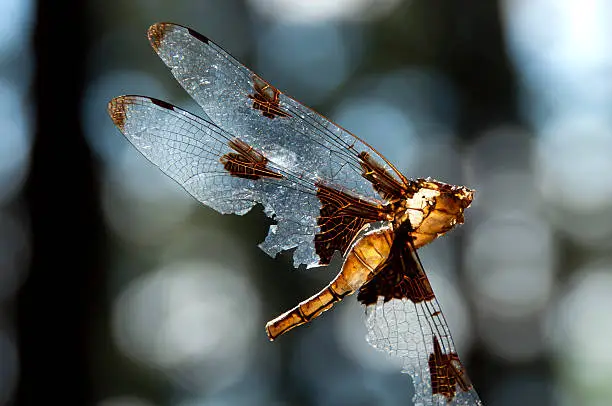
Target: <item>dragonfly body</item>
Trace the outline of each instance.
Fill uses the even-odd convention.
[[[167,22],[150,26],[148,36],[152,46],[181,85],[204,110],[197,116],[163,101],[144,96],[119,96],[109,103],[108,112],[115,125],[140,152],[199,201],[223,214],[244,214],[260,202],[275,223],[260,247],[271,256],[293,248],[294,265],[304,264],[308,267],[328,265],[336,251],[345,257],[341,271],[325,289],[267,324],[267,333],[272,340],[294,327],[312,320],[347,295],[357,292],[357,300],[365,306],[369,341],[371,345],[401,359],[404,371],[412,377],[415,389],[414,402],[420,405],[482,405],[459,359],[446,321],[417,254],[417,249],[444,234],[463,221],[463,213],[473,199],[473,190],[429,179],[409,179],[366,142],[280,91],[238,61],[208,38],[188,28]]]
[[[395,227],[406,235],[397,237],[397,241],[412,245],[415,250],[427,244],[448,231],[459,222],[463,222],[463,211],[471,204],[473,192],[467,188],[457,187],[433,180],[418,179],[415,183],[420,185],[412,196],[401,201],[402,210],[394,210],[401,215],[380,229],[360,232],[346,254],[340,273],[321,291],[266,324],[266,332],[272,341],[282,334],[317,317],[347,296],[353,294],[369,282],[383,269],[391,251],[395,236]],[[425,278],[424,284],[421,288],[427,291],[432,291],[424,273],[420,276]],[[402,224],[410,226],[402,228]],[[364,229],[370,228],[367,224]]]

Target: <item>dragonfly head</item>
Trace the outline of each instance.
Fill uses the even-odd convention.
[[[474,191],[466,187],[453,185],[428,178],[426,179],[416,179],[413,186],[415,191],[411,198],[405,200],[402,215],[396,219],[401,223],[409,219],[413,232],[414,242],[417,248],[426,244],[449,231],[456,225],[464,222],[464,210],[471,205],[474,195]]]
[[[464,186],[458,186],[454,185],[442,184],[440,198],[443,201],[439,203],[448,207],[451,211],[453,210],[459,214],[463,214],[463,211],[469,207],[472,203],[475,191]]]
[[[448,214],[449,219],[453,225],[458,223],[460,224],[464,222],[464,218],[463,213],[472,203],[475,191],[464,186],[452,185],[429,178],[418,180],[423,188],[438,192],[435,198],[435,205],[432,210]],[[451,221],[453,216],[456,221]]]

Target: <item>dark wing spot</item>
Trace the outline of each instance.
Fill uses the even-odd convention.
[[[388,257],[379,267],[376,272],[376,276],[361,288],[358,294],[358,300],[365,305],[375,304],[380,296],[386,302],[392,299],[408,299],[414,303],[435,299],[433,291],[414,248],[412,244],[411,228],[406,220],[398,229]]]
[[[315,236],[315,249],[320,258],[321,264],[329,264],[335,251],[339,251],[344,255],[354,237],[366,223],[387,220],[389,215],[389,208],[361,198],[347,191],[343,191],[322,183],[317,183],[317,196],[321,204],[320,214],[317,220],[319,231]]]
[[[150,98],[150,101],[154,104],[158,106],[169,110],[173,110],[174,112],[174,107],[173,105],[169,103],[158,99]]]
[[[272,119],[276,117],[291,117],[290,114],[280,108],[280,103],[279,96],[281,92],[258,76],[253,74],[253,85],[254,93],[247,96],[253,100],[252,108],[261,111],[263,116]]]
[[[370,182],[375,190],[386,200],[402,199],[403,198],[412,196],[413,190],[409,190],[404,184],[399,182],[381,165],[373,159],[369,153],[365,152],[362,152],[358,154],[359,161],[362,168],[362,176]]]
[[[236,151],[235,153],[228,153],[222,156],[220,160],[226,170],[233,176],[247,179],[256,180],[263,178],[282,179],[283,175],[268,168],[268,159],[248,144],[241,140],[236,138],[228,143],[229,147]]]
[[[187,28],[189,33],[194,37],[204,43],[208,44],[211,41],[207,37],[193,30],[194,29]]]
[[[447,401],[450,402],[455,398],[457,383],[462,391],[467,391],[471,389],[471,384],[459,359],[456,353],[443,354],[442,350],[437,336],[433,336],[433,342],[434,346],[433,351],[429,356],[428,362],[430,371],[432,390],[432,394],[441,394],[446,397]]]

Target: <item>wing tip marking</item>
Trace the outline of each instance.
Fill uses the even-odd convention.
[[[152,24],[149,28],[147,32],[147,36],[154,50],[158,53],[162,42],[168,31],[174,24],[169,23],[161,22],[159,23]]]
[[[175,110],[175,106],[165,101],[149,97],[127,95],[119,96],[109,101],[107,105],[107,111],[114,124],[123,132],[128,118],[127,115],[128,106],[137,104],[137,101],[144,102],[148,102],[159,107],[170,110]]]
[[[210,39],[207,37],[188,27],[185,27],[177,24],[165,22],[159,22],[151,25],[147,31],[147,35],[150,42],[155,51],[158,52],[164,39],[168,32],[172,29],[179,29],[186,30],[188,34],[206,44],[210,44]]]
[[[130,104],[131,96],[119,96],[109,101],[107,105],[107,111],[111,119],[115,125],[122,131],[124,130],[124,126],[126,121],[126,115],[127,105]]]

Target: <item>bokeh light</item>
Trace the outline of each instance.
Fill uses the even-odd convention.
[[[29,173],[33,135],[33,109],[29,92],[33,68],[32,48],[30,44],[34,19],[34,3],[28,0],[0,0],[0,405],[12,404],[22,367],[16,338],[19,334],[14,313],[16,299],[27,275],[27,268],[30,263],[31,247],[28,213],[21,204],[23,190]]]
[[[266,28],[258,32],[259,36],[256,66],[261,71],[264,78],[274,77],[277,87],[307,104],[315,104],[320,102],[330,95],[332,91],[343,83],[359,63],[359,51],[361,47],[360,34],[356,29],[348,30],[330,23],[325,24],[291,25],[280,23],[266,25]],[[291,84],[291,89],[285,89],[286,84]]]
[[[538,165],[536,175],[539,188],[545,203],[551,209],[548,215],[554,225],[580,244],[602,244],[609,248],[612,241],[612,218],[608,215],[612,210],[612,161],[609,156],[612,149],[612,121],[602,116],[566,114],[556,122],[548,124],[543,130],[539,138],[536,153]]]
[[[30,122],[31,118],[23,88],[19,87],[5,79],[0,78],[0,126],[3,130],[0,139],[0,205],[13,199],[17,193],[21,191],[27,175],[29,166],[29,156],[31,145],[31,133]]]
[[[87,60],[60,60],[44,68],[68,72],[71,80],[83,82],[71,101],[79,99],[81,111],[66,111],[59,120],[79,122],[91,156],[78,144],[79,155],[44,156],[35,137],[82,137],[37,127],[37,114],[52,106],[68,105],[64,94],[48,95],[35,78],[46,50],[39,49],[41,27],[52,27],[31,0],[0,0],[0,346],[0,406],[14,403],[19,393],[21,371],[37,371],[44,354],[21,358],[22,344],[68,335],[67,331],[48,330],[49,336],[31,336],[44,320],[28,318],[25,308],[58,302],[69,292],[83,317],[70,334],[83,334],[73,353],[62,354],[91,387],[70,389],[71,394],[89,391],[90,403],[100,406],[162,406],[408,404],[413,391],[409,376],[399,373],[399,364],[367,344],[364,310],[353,295],[311,323],[270,343],[264,332],[265,321],[321,289],[339,271],[339,255],[328,269],[293,269],[289,252],[272,259],[258,249],[272,222],[259,206],[244,216],[223,216],[203,206],[134,150],[108,118],[105,105],[114,96],[137,93],[165,100],[200,115],[201,111],[151,49],[145,34],[148,26],[157,21],[175,21],[211,38],[283,92],[310,106],[371,144],[409,177],[430,177],[476,189],[474,202],[465,215],[465,224],[419,252],[453,335],[458,352],[486,405],[608,405],[612,396],[611,316],[612,300],[612,88],[612,3],[605,0],[499,0],[463,5],[402,0],[342,0],[338,1],[244,0],[188,2],[89,0],[71,24],[74,35],[57,39],[65,47],[87,46]],[[83,170],[92,187],[70,203],[75,217],[91,223],[91,234],[64,236],[64,229],[48,230],[58,241],[41,241],[33,230],[54,212],[40,212],[41,189],[61,203],[71,197],[54,193],[56,184],[39,184],[32,169],[51,168],[59,160],[75,167],[54,180],[66,191]],[[82,284],[61,292],[57,288],[79,280],[59,270],[57,282],[42,298],[31,293],[40,276],[40,252],[56,243],[67,268],[83,259]],[[72,250],[70,238],[92,240],[91,250]],[[59,378],[40,374],[40,382],[56,383]]]
[[[185,220],[198,203],[173,181],[143,157],[126,148],[122,148],[114,155],[114,164],[106,167],[103,194],[103,207],[110,226],[119,236],[135,243],[151,244],[163,237],[172,229]],[[166,211],[171,211],[172,215],[163,215]],[[150,221],[153,217],[157,221]]]
[[[316,0],[307,2],[303,2],[294,0],[249,0],[250,5],[261,15],[271,19],[281,19],[295,23],[319,21],[340,20],[367,20],[379,18],[392,12],[397,6],[401,4],[401,0],[386,0],[382,1],[364,0],[341,0],[333,2],[322,0]]]
[[[568,404],[585,404],[602,405],[606,403],[612,394],[608,379],[612,374],[612,357],[608,349],[612,338],[612,324],[608,323],[609,311],[612,306],[612,261],[598,261],[587,264],[575,274],[559,297],[556,306],[552,307],[547,325],[549,342],[553,344],[552,348],[561,378],[558,385],[564,388],[565,395],[569,397]]]
[[[239,276],[238,272],[220,264],[201,262],[185,262],[168,264],[133,281],[120,295],[115,303],[114,318],[114,335],[118,345],[125,354],[143,363],[162,370],[182,383],[199,390],[216,391],[230,385],[245,372],[251,358],[251,345],[260,316],[259,299],[245,276]],[[226,295],[230,290],[234,295]]]
[[[29,38],[28,34],[32,28],[32,24],[34,19],[33,10],[33,2],[29,0],[3,0],[0,4],[0,64],[7,59],[15,58],[16,54],[29,52],[28,48],[23,46],[25,42],[24,39]],[[20,67],[25,69],[25,66]]]

